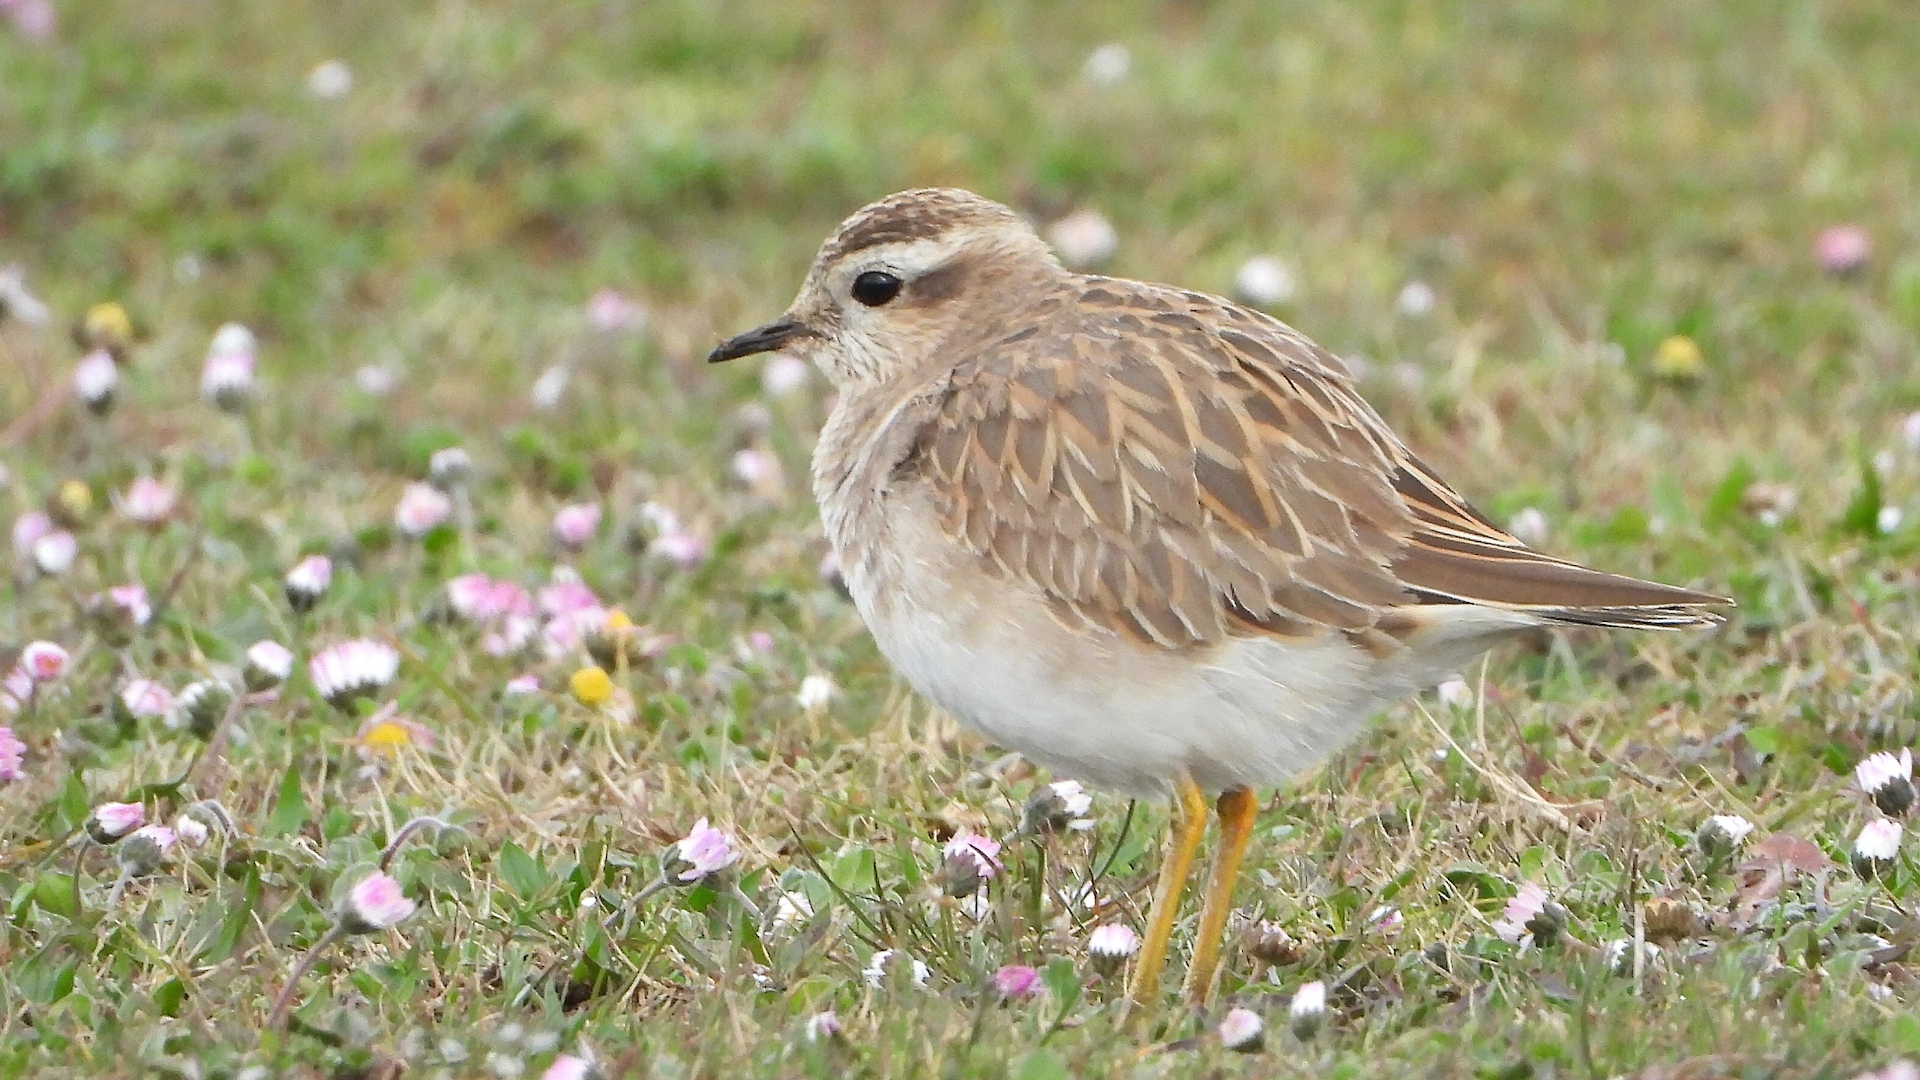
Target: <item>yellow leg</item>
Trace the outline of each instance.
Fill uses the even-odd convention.
[[[1176,779],[1174,791],[1175,814],[1155,891],[1149,924],[1136,959],[1127,994],[1128,1000],[1135,1005],[1147,1005],[1156,995],[1184,885],[1207,824],[1206,800],[1191,778],[1183,773]]]
[[[1192,958],[1184,988],[1188,1001],[1195,1006],[1205,1005],[1212,996],[1221,953],[1221,943],[1240,866],[1254,825],[1258,804],[1253,791],[1236,787],[1221,794],[1216,805],[1221,824],[1221,835],[1205,895]]]

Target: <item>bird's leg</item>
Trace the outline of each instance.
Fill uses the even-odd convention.
[[[1156,995],[1184,885],[1205,830],[1207,821],[1205,798],[1190,777],[1183,772],[1174,781],[1174,815],[1153,899],[1150,920],[1137,957],[1127,992],[1128,1001],[1137,1005],[1145,1005]]]
[[[1221,833],[1203,903],[1192,959],[1184,986],[1185,994],[1190,1003],[1197,1006],[1206,1004],[1212,995],[1221,953],[1221,943],[1241,862],[1250,838],[1258,807],[1254,793],[1246,788],[1232,788],[1221,794],[1216,805],[1221,824]]]

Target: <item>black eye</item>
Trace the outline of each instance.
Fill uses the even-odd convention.
[[[902,286],[902,280],[891,274],[880,271],[866,271],[857,276],[851,285],[851,294],[854,299],[864,305],[871,307],[883,306],[897,296]]]

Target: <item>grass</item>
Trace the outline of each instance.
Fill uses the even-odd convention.
[[[1898,427],[1920,400],[1912,71],[1920,27],[1900,3],[1591,5],[1525,0],[1476,5],[837,5],[822,3],[137,4],[98,0],[43,44],[0,30],[0,261],[20,261],[60,326],[0,326],[0,418],[11,515],[84,484],[79,560],[60,578],[16,577],[0,597],[0,642],[59,641],[71,669],[11,725],[29,746],[25,779],[0,787],[0,1075],[537,1075],[557,1053],[591,1054],[612,1075],[1017,1075],[1847,1076],[1920,1049],[1914,1006],[1912,856],[1874,883],[1845,869],[1850,841],[1872,815],[1847,775],[1867,752],[1913,739],[1920,464]],[[1366,394],[1427,459],[1498,519],[1540,509],[1555,553],[1735,595],[1738,617],[1713,635],[1551,638],[1495,656],[1481,711],[1413,707],[1264,803],[1238,904],[1293,943],[1235,938],[1220,1009],[1196,1018],[1167,1001],[1134,1028],[1116,1018],[1114,980],[1088,979],[1085,933],[1107,918],[1139,925],[1166,811],[1097,796],[1093,831],[1010,842],[983,922],[934,894],[942,840],[964,827],[1007,838],[1041,776],[940,720],[894,683],[851,610],[815,572],[824,546],[802,481],[823,387],[770,397],[750,364],[706,369],[705,348],[783,307],[820,238],[847,212],[884,192],[930,182],[966,185],[1046,218],[1093,206],[1119,228],[1113,272],[1224,292],[1246,256],[1272,250],[1298,271],[1301,294],[1276,312],[1361,366]],[[665,643],[616,670],[634,715],[580,705],[566,690],[576,659],[494,658],[473,627],[438,617],[449,577],[476,570],[536,587],[561,563]],[[173,789],[204,744],[154,722],[118,722],[108,703],[134,671],[179,690],[269,637],[303,652],[358,635],[403,648],[400,678],[352,717],[321,703],[303,678],[240,712],[219,749]],[[116,853],[67,842],[96,803],[133,798],[161,821],[216,799],[239,829],[113,891]],[[288,1032],[262,1032],[285,977],[404,822],[427,813],[458,825],[403,844],[389,867],[420,910],[396,928],[333,946],[299,986]],[[63,325],[100,300],[123,302],[140,328],[111,417],[29,410],[65,385],[78,354]],[[476,459],[472,522],[409,541],[391,527],[400,490],[451,444]],[[260,334],[261,392],[243,422],[199,401],[196,375],[214,327],[236,319]],[[741,850],[726,883],[648,892],[663,850],[705,816]],[[1709,814],[1739,813],[1807,872],[1707,864],[1691,837]],[[1569,942],[1522,951],[1491,932],[1508,898],[1531,880],[1567,909]],[[82,612],[86,596],[130,580],[167,599],[151,624],[125,635]],[[1840,221],[1866,228],[1877,250],[1855,277],[1822,274],[1812,237]],[[135,527],[108,504],[142,473],[176,486],[181,506],[161,527]],[[633,550],[652,502],[711,550],[691,567]],[[304,619],[279,596],[286,568],[317,550],[336,556],[335,585]],[[556,507],[587,500],[607,518],[583,552],[557,553],[547,531]],[[1331,986],[1332,1020],[1309,1042],[1285,1031],[1291,993],[1315,978]],[[1228,1003],[1268,1017],[1264,1054],[1230,1054],[1211,1033]],[[426,733],[389,752],[359,737],[365,712],[391,700]],[[593,331],[584,305],[602,287],[645,304],[644,330]],[[862,978],[872,953],[892,946],[930,966],[928,988]],[[1042,968],[1047,994],[1002,1006],[990,980],[1004,963]],[[1131,74],[1111,87],[1081,77],[1086,54],[1108,40],[1131,49]],[[1663,941],[1660,959],[1617,976],[1600,947],[1637,933]],[[1663,378],[1653,358],[1674,334],[1701,346],[1696,378]],[[750,491],[729,474],[736,449],[771,454],[783,477]],[[1755,519],[1756,482],[1790,486],[1798,504],[1777,527]],[[309,95],[307,72],[338,57],[355,77],[342,100]],[[557,407],[535,409],[529,388],[556,361],[573,374]],[[1395,310],[1410,280],[1439,296],[1426,317]],[[770,926],[781,892],[806,895],[813,915]],[[809,674],[838,688],[824,710],[795,702]],[[810,1043],[804,1021],[830,1007],[845,1035]],[[384,397],[355,387],[369,364],[397,377]],[[1063,902],[1095,876],[1104,912]],[[541,692],[501,696],[526,671]]]

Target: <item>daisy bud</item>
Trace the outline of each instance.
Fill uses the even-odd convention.
[[[704,562],[709,553],[709,546],[706,540],[698,534],[687,530],[661,532],[647,546],[648,554],[667,561],[684,570],[693,568]]]
[[[145,824],[144,806],[136,803],[107,802],[93,808],[85,824],[86,831],[95,842],[104,845],[116,842]]]
[[[785,931],[794,930],[813,917],[814,909],[812,902],[805,893],[789,890],[783,890],[777,899],[769,924],[773,929]]]
[[[164,685],[149,679],[137,678],[128,682],[117,699],[126,720],[160,719],[166,717],[174,707],[174,697]]]
[[[1634,941],[1628,937],[1611,941],[1604,949],[1603,956],[1608,968],[1613,974],[1623,976],[1632,974],[1635,966]],[[1663,951],[1657,944],[1643,941],[1639,954],[1639,961],[1642,968],[1651,967],[1658,959]]]
[[[203,679],[190,684],[176,696],[165,722],[169,728],[186,731],[198,738],[210,739],[234,700],[234,690],[219,679]]]
[[[831,679],[824,674],[811,674],[803,679],[795,699],[800,708],[811,716],[824,712],[837,690]]]
[[[1099,46],[1091,51],[1083,64],[1082,75],[1085,80],[1095,86],[1108,87],[1119,84],[1127,78],[1131,70],[1131,53],[1124,44],[1110,42]]]
[[[1769,481],[1754,481],[1744,489],[1741,499],[1742,508],[1767,528],[1776,528],[1795,512],[1798,502],[1797,490],[1787,484]]]
[[[956,835],[944,846],[941,876],[946,894],[953,897],[966,897],[976,893],[1003,867],[997,858],[1001,845],[997,842],[966,830]]]
[[[362,393],[375,398],[385,397],[393,391],[399,379],[399,373],[394,369],[382,364],[368,364],[357,369],[354,376],[355,385]]]
[[[1047,229],[1046,238],[1064,263],[1074,269],[1086,269],[1104,263],[1112,257],[1117,249],[1118,235],[1110,221],[1096,210],[1082,209],[1057,220]]]
[[[97,594],[88,601],[88,612],[100,629],[109,637],[119,642],[127,640],[133,630],[146,625],[152,618],[151,600],[144,586],[137,583],[111,587],[104,594]]]
[[[445,492],[450,492],[457,488],[464,487],[471,479],[473,468],[472,458],[463,448],[455,446],[436,451],[429,457],[428,482],[434,487]]]
[[[245,409],[255,394],[255,360],[252,352],[236,353],[214,353],[208,354],[204,363],[200,389],[203,398],[222,412],[236,413]]]
[[[530,399],[536,410],[549,411],[558,406],[567,389],[571,375],[570,370],[563,364],[554,364],[546,369],[536,380],[530,391]]]
[[[1851,861],[1854,871],[1864,879],[1871,880],[1883,877],[1891,871],[1899,851],[1903,829],[1898,822],[1877,818],[1864,826],[1854,842]]]
[[[1494,924],[1495,933],[1506,941],[1523,944],[1528,942],[1541,947],[1548,947],[1555,943],[1567,924],[1567,914],[1563,908],[1550,901],[1544,887],[1530,882],[1522,885],[1514,897],[1508,901],[1502,918]]]
[[[209,827],[199,819],[182,813],[178,816],[172,826],[173,833],[178,840],[192,847],[199,847],[207,842],[211,834]]]
[[[329,588],[332,576],[332,562],[327,556],[315,554],[304,558],[289,571],[284,580],[284,591],[290,607],[297,613],[303,614],[311,610]]]
[[[555,513],[552,524],[552,532],[555,539],[562,547],[572,551],[579,551],[585,547],[599,527],[602,515],[601,507],[594,502],[565,506]]]
[[[1405,284],[1396,298],[1396,307],[1401,315],[1411,318],[1422,318],[1432,313],[1437,303],[1437,297],[1432,287],[1423,281],[1415,280]]]
[[[332,59],[320,63],[310,72],[307,85],[308,91],[315,98],[324,101],[335,101],[345,97],[352,90],[353,78],[352,71],[344,61]]]
[[[405,488],[395,510],[394,525],[402,534],[411,539],[419,539],[445,523],[452,514],[453,504],[448,495],[431,485],[424,483],[410,483]]]
[[[595,1080],[600,1075],[591,1062],[578,1056],[563,1054],[557,1057],[542,1074],[541,1080]]]
[[[1441,682],[1437,688],[1437,695],[1442,704],[1457,710],[1472,709],[1476,701],[1475,691],[1464,679],[1456,675]]]
[[[24,758],[27,747],[16,735],[11,727],[0,726],[0,781],[16,781],[25,779]]]
[[[1858,225],[1846,224],[1825,228],[1817,235],[1814,246],[1818,261],[1825,272],[1836,277],[1848,277],[1859,273],[1870,262],[1872,251],[1871,237]]]
[[[314,655],[309,662],[309,677],[322,697],[337,708],[347,711],[356,699],[372,696],[393,681],[398,671],[400,656],[390,645],[368,639],[354,639],[331,646]]]
[[[1754,828],[1751,822],[1738,815],[1724,814],[1710,816],[1700,827],[1695,836],[1695,843],[1700,852],[1710,860],[1717,862],[1731,856],[1752,832]]]
[[[894,949],[884,949],[873,954],[863,974],[869,985],[878,988],[885,986],[894,971],[909,971],[914,987],[924,988],[930,980],[930,970],[924,962]]]
[[[709,876],[732,866],[739,858],[726,833],[709,825],[708,818],[699,818],[686,837],[669,846],[662,858],[661,868],[662,880],[670,884],[688,886],[701,882]]]
[[[19,666],[38,685],[58,680],[65,674],[69,661],[68,653],[64,648],[52,642],[41,640],[29,643],[22,651],[18,661]]]
[[[131,522],[149,527],[161,525],[171,516],[177,501],[176,493],[170,486],[149,476],[142,476],[132,482],[125,493],[114,499],[121,514]]]
[[[1065,830],[1080,831],[1091,829],[1095,824],[1089,815],[1092,800],[1077,781],[1066,780],[1041,786],[1028,799],[1023,808],[1022,822],[1019,831],[1023,834],[1051,833]]]
[[[1138,951],[1140,944],[1139,936],[1127,925],[1119,923],[1109,923],[1096,928],[1090,933],[1086,943],[1090,964],[1102,974],[1110,974]]]
[[[1304,945],[1294,938],[1278,923],[1262,920],[1251,928],[1248,945],[1248,952],[1261,962],[1276,966],[1287,966],[1300,962],[1304,955]]]
[[[1855,775],[1858,786],[1882,812],[1895,817],[1903,816],[1911,809],[1915,801],[1915,789],[1912,782],[1912,751],[1903,747],[1897,755],[1887,752],[1874,753],[1857,765]]]
[[[20,516],[13,524],[11,535],[15,559],[24,562],[34,561],[35,548],[39,541],[55,531],[55,526],[50,516],[44,512],[34,511]]]
[[[86,354],[76,366],[73,377],[74,392],[90,412],[97,416],[104,416],[112,410],[119,383],[118,367],[110,353],[103,349],[97,349]]]
[[[121,842],[116,850],[118,864],[127,876],[138,876],[150,874],[160,869],[176,845],[176,836],[172,829],[159,824],[149,824],[136,829]]]
[[[811,378],[811,368],[806,361],[787,353],[775,353],[762,368],[763,391],[770,397],[784,397],[800,390]]]
[[[60,576],[70,569],[78,554],[78,544],[72,533],[62,530],[53,532],[41,538],[33,545],[32,556],[35,566],[46,576]]]
[[[249,690],[256,692],[264,691],[283,684],[291,674],[294,661],[294,653],[273,640],[261,640],[247,649],[243,677]]]
[[[1023,1000],[1034,996],[1041,990],[1040,975],[1036,968],[1025,965],[1005,965],[998,969],[993,976],[995,990],[1003,1000]]]
[[[17,318],[30,325],[45,324],[51,317],[51,312],[26,284],[24,269],[16,264],[0,268],[0,325],[10,318]],[[14,14],[17,24],[21,17],[21,9],[16,5]]]
[[[392,928],[414,913],[417,905],[404,895],[397,880],[385,873],[376,871],[356,883],[347,893],[338,912],[339,923],[346,934],[365,935]]]
[[[842,600],[852,602],[851,592],[843,572],[837,552],[830,550],[821,559],[817,572],[820,581],[838,594]]]
[[[1528,546],[1537,547],[1543,545],[1547,539],[1549,531],[1549,523],[1544,513],[1537,508],[1529,506],[1524,508],[1514,515],[1508,525],[1508,531],[1516,538]]]
[[[1304,984],[1297,990],[1289,1006],[1289,1025],[1295,1036],[1303,1041],[1312,1038],[1321,1028],[1327,1017],[1327,999],[1325,983],[1315,980]]]
[[[1229,1010],[1217,1028],[1217,1034],[1223,1047],[1234,1052],[1251,1054],[1260,1052],[1264,1044],[1264,1022],[1259,1014],[1242,1007],[1236,1007]]]
[[[1291,301],[1297,293],[1297,282],[1293,271],[1275,256],[1262,254],[1254,256],[1241,265],[1234,279],[1234,295],[1241,302],[1253,307],[1269,308]]]
[[[806,1022],[803,1031],[805,1039],[810,1042],[818,1042],[823,1040],[837,1038],[842,1035],[842,1025],[833,1009],[829,1009],[811,1015]]]

